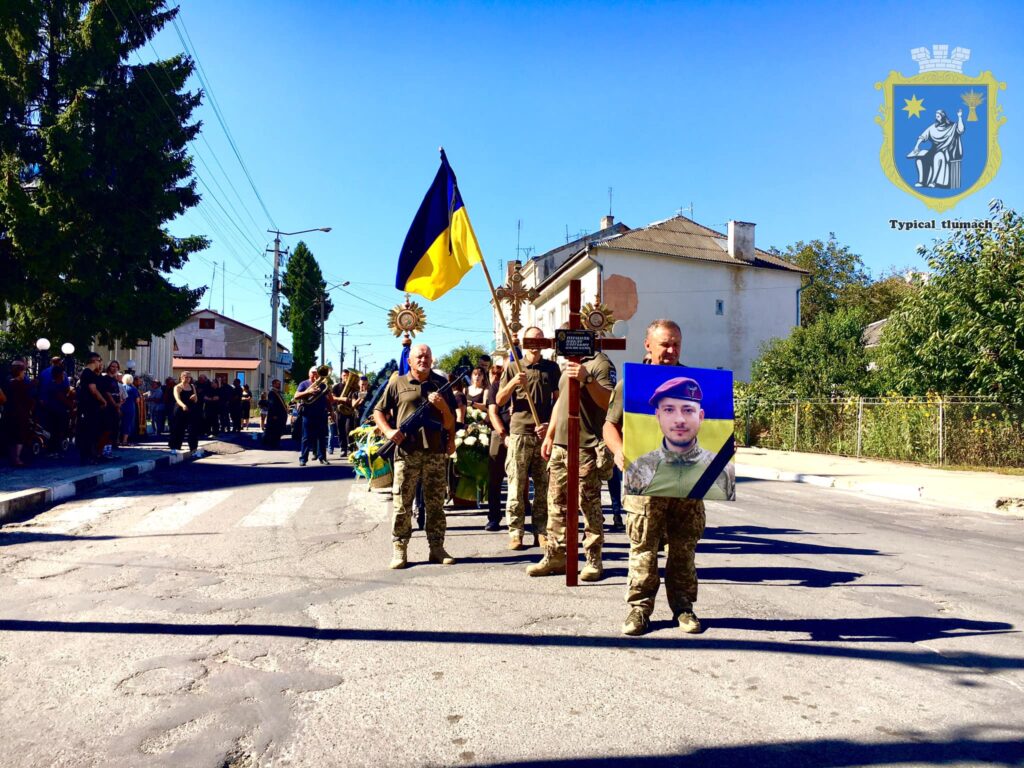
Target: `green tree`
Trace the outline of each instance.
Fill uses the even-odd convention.
[[[474,366],[481,356],[488,354],[484,347],[478,344],[467,342],[454,348],[435,362],[435,366],[449,373],[453,373],[458,366]]]
[[[765,345],[752,367],[751,381],[747,394],[764,398],[777,399],[795,396],[802,398],[818,398],[839,395],[873,395],[875,388],[874,374],[869,369],[870,358],[861,341],[866,314],[862,308],[851,308],[821,315],[807,327],[798,328],[787,338],[773,340]]]
[[[923,283],[921,276],[905,269],[901,271],[893,267],[871,282],[863,291],[857,303],[865,310],[867,321],[872,322],[890,317],[903,301],[917,291]]]
[[[828,241],[814,240],[808,243],[800,241],[787,247],[785,251],[778,253],[781,257],[808,271],[801,294],[801,325],[807,327],[816,321],[822,314],[834,312],[841,307],[856,306],[862,303],[864,291],[870,283],[870,278],[859,255],[852,253],[848,246],[840,245],[834,233],[830,233]]]
[[[923,252],[931,271],[928,281],[900,305],[885,327],[881,343],[880,366],[887,388],[910,395],[927,393],[981,395],[995,394],[1008,399],[1024,400],[1024,219],[1016,211],[995,205],[991,230],[961,230]]]
[[[0,273],[12,279],[0,280],[0,313],[15,340],[25,346],[41,334],[88,349],[93,339],[130,344],[141,338],[170,331],[194,310],[204,290],[172,285],[165,276],[209,244],[203,236],[171,237],[164,225],[200,202],[187,145],[201,128],[191,117],[202,96],[184,88],[194,64],[183,55],[145,64],[130,64],[128,59],[178,13],[162,0],[5,0],[0,5]]]
[[[307,378],[307,372],[316,362],[321,339],[321,320],[320,301],[324,299],[324,320],[329,318],[333,308],[319,264],[304,242],[300,241],[289,258],[286,268],[282,276],[281,292],[285,300],[282,305],[280,320],[283,326],[291,332],[293,362],[291,373],[294,381],[301,381]]]

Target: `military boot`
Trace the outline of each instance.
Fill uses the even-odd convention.
[[[614,532],[620,532],[625,530],[625,527],[621,513],[617,511],[613,511],[613,517],[611,529]]]
[[[529,566],[526,570],[527,574],[532,577],[554,575],[564,575],[566,568],[566,557],[564,552],[560,553],[555,553],[547,552],[540,562]]]
[[[680,630],[686,633],[694,634],[698,634],[702,632],[702,626],[699,619],[695,614],[692,609],[682,611],[675,616],[675,620]]]
[[[601,547],[595,547],[590,551],[586,551],[586,563],[579,573],[579,577],[580,581],[593,582],[600,580],[603,574],[601,551]]]
[[[649,628],[649,618],[645,612],[640,608],[634,607],[630,611],[625,621],[622,626],[622,634],[633,636],[641,635],[647,632]]]
[[[523,538],[523,533],[520,529],[511,531],[508,545],[508,549],[516,551],[524,549]]]
[[[428,558],[429,562],[434,564],[451,565],[457,562],[445,549],[443,543],[430,543],[429,548],[429,554]]]
[[[408,563],[407,554],[408,542],[402,541],[395,541],[393,544],[393,556],[388,567],[391,569],[401,569],[406,567]]]

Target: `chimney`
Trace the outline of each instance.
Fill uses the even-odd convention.
[[[614,216],[609,214],[601,218],[601,222],[600,229],[602,230],[610,228],[614,225]]]
[[[751,223],[729,220],[728,225],[728,241],[727,248],[728,254],[731,258],[751,264],[755,258],[754,234],[755,224]]]

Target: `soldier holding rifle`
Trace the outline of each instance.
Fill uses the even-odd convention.
[[[446,524],[443,508],[446,490],[446,468],[448,457],[454,450],[454,400],[449,392],[440,393],[448,381],[432,371],[433,358],[430,348],[424,344],[416,344],[411,348],[409,357],[410,371],[406,376],[394,376],[388,384],[374,411],[374,421],[385,437],[397,445],[394,465],[392,529],[393,557],[389,564],[392,569],[404,568],[408,562],[408,544],[412,534],[411,514],[417,483],[422,482],[426,508],[425,525],[429,548],[429,562],[447,565],[454,564],[455,560],[444,548]],[[400,427],[425,403],[429,403],[441,422],[426,423],[407,435]]]

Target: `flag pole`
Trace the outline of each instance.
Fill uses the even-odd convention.
[[[491,277],[482,253],[481,254],[481,265],[494,302],[495,307],[512,354],[512,359],[517,375],[522,373],[520,365],[521,356],[517,345],[507,323]],[[528,404],[536,426],[540,426],[541,422],[533,400],[528,391],[524,390],[526,395],[525,399]]]

